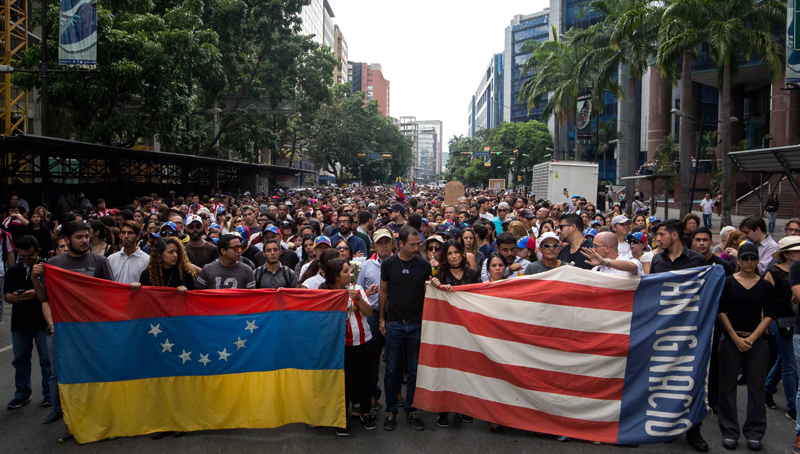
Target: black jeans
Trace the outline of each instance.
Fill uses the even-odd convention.
[[[719,344],[719,424],[723,439],[730,439],[737,440],[740,436],[737,409],[737,378],[739,370],[742,369],[747,381],[747,406],[746,419],[741,431],[746,440],[755,440],[760,441],[764,436],[766,428],[765,387],[768,359],[768,346],[762,337],[755,341],[751,349],[746,352],[741,352],[736,346],[733,340],[725,333],[722,337]]]
[[[367,415],[370,411],[370,400],[371,396],[370,379],[370,352],[372,348],[371,343],[375,340],[370,340],[368,343],[357,346],[345,346],[345,359],[344,363],[345,379],[345,393],[346,403],[350,401],[354,404],[359,404],[361,413]]]

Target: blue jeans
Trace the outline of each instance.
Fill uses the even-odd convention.
[[[384,383],[385,387],[386,412],[397,414],[397,397],[401,387],[401,376],[403,372],[404,359],[408,370],[405,411],[407,415],[416,410],[413,405],[421,338],[421,325],[414,323],[408,324],[401,322],[389,322],[385,324],[386,332],[385,342],[386,356],[386,366]]]
[[[769,221],[768,230],[770,235],[774,234],[777,216],[777,211],[773,211],[775,212],[769,212]]]
[[[50,361],[51,369],[50,367],[51,372],[49,376],[49,384],[51,400],[53,404],[52,411],[59,413],[62,413],[62,408],[59,394],[57,378],[55,347],[54,336],[48,335],[47,334],[48,357]]]
[[[15,398],[26,399],[32,395],[31,381],[32,365],[31,361],[33,348],[35,342],[42,375],[42,393],[45,401],[50,401],[50,394],[49,381],[51,372],[48,356],[46,335],[45,331],[19,331],[11,333],[14,358],[12,364],[15,370],[15,385],[16,387]]]
[[[770,325],[770,332],[775,334],[773,339],[777,350],[778,358],[768,375],[765,387],[765,394],[775,394],[779,380],[783,379],[783,385],[786,401],[787,411],[793,411],[796,407],[795,403],[797,392],[797,365],[794,357],[793,340],[791,337],[784,337],[780,335],[777,322],[773,320]]]
[[[712,227],[712,214],[702,214],[703,218],[704,226],[709,229],[713,228]]]

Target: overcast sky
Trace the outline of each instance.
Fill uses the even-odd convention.
[[[467,135],[468,105],[493,54],[504,51],[504,32],[514,15],[538,12],[549,6],[549,0],[501,0],[487,1],[465,0],[408,0],[402,1],[352,0],[328,0],[335,15],[334,22],[340,26],[348,45],[350,61],[381,63],[384,75],[391,83],[390,116],[397,118],[404,116],[415,116],[419,120],[443,120],[444,152],[450,138],[456,135]]]

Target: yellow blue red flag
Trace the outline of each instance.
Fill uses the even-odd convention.
[[[75,438],[82,443],[108,438],[166,431],[190,431],[236,428],[269,428],[300,422],[314,425],[345,427],[344,369],[346,291],[285,289],[277,290],[204,290],[179,293],[173,288],[145,287],[135,292],[127,285],[95,279],[46,265],[45,281],[55,321],[56,365],[64,417]]]

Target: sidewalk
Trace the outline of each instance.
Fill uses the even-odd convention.
[[[773,237],[774,241],[778,241],[785,236],[784,227],[789,218],[784,219],[778,218],[776,221],[775,231]],[[715,213],[712,216],[712,232],[715,234],[713,239],[715,243],[720,241],[719,234],[720,229],[721,217]],[[748,216],[742,215],[732,215],[731,218],[733,226],[738,229],[740,222]],[[659,219],[664,220],[664,209],[660,206],[656,213],[656,215]],[[672,208],[669,209],[670,217],[677,218],[679,214],[679,210]],[[701,227],[702,225],[702,211],[693,211],[701,220]],[[768,228],[769,224],[769,218],[763,218]]]

